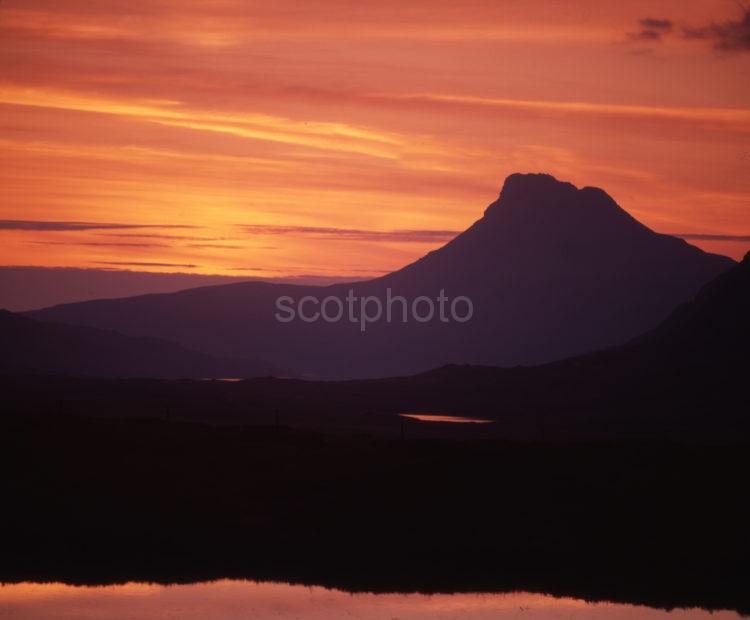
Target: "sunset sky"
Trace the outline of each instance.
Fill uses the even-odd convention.
[[[255,2],[246,0],[1,0],[0,15],[0,265],[67,266],[263,276],[323,274],[365,277],[398,268],[441,244],[477,219],[510,173],[544,171],[576,184],[602,186],[626,209],[656,231],[690,235],[692,244],[738,258],[750,248],[750,12],[735,0],[601,1],[532,0],[353,2],[349,0]]]

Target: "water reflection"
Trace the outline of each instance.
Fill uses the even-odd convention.
[[[429,422],[460,423],[487,424],[492,423],[493,420],[469,417],[432,414],[406,413],[400,413],[400,417],[415,419],[420,421]]]
[[[440,619],[502,620],[507,619],[549,620],[553,619],[658,620],[708,619],[715,620],[738,619],[739,615],[733,612],[710,612],[699,610],[678,610],[671,612],[636,606],[605,603],[587,603],[580,600],[525,593],[432,595],[408,594],[353,594],[317,587],[296,586],[285,584],[227,580],[207,583],[167,586],[134,583],[122,585],[97,587],[81,587],[58,584],[16,584],[0,586],[0,619],[67,620],[161,620],[176,618],[183,620],[234,620],[275,618],[282,620],[331,620],[336,618],[417,620]]]

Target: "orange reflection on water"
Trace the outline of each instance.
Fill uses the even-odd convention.
[[[494,620],[521,618],[541,620],[567,618],[618,620],[632,619],[645,620],[730,620],[741,618],[734,612],[709,612],[701,610],[677,610],[670,612],[638,606],[604,603],[588,603],[581,600],[526,593],[490,594],[353,594],[323,588],[274,583],[224,580],[206,583],[168,586],[134,583],[112,586],[82,587],[59,584],[16,584],[0,586],[0,618],[16,620],[26,619],[43,620],[163,620],[171,617],[186,620],[235,620],[263,618],[322,620],[345,618],[368,620],[397,618],[401,620],[453,619]]]
[[[401,413],[400,416],[402,417],[414,419],[425,422],[463,423],[478,424],[488,424],[493,422],[493,420],[460,416],[441,415],[431,414]]]

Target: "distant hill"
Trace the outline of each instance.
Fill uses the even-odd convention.
[[[0,309],[0,341],[2,345],[2,357],[0,361],[0,374],[50,374],[92,377],[139,377],[172,378],[249,377],[267,374],[271,371],[256,362],[239,360],[222,359],[187,349],[177,344],[154,338],[132,338],[107,330],[41,322]]]
[[[627,350],[662,361],[667,358],[672,364],[679,366],[689,363],[721,368],[731,366],[739,368],[747,366],[750,353],[750,252],[739,264],[703,287],[695,299],[677,308],[666,321],[650,332],[634,340]]]
[[[354,378],[411,374],[451,363],[500,366],[540,364],[620,344],[656,326],[677,306],[691,299],[700,287],[735,264],[731,259],[706,253],[680,239],[651,231],[624,211],[601,188],[578,188],[543,174],[514,174],[507,178],[498,200],[489,206],[480,220],[446,245],[398,271],[377,279],[354,284],[318,287],[247,283],[213,286],[167,294],[69,304],[31,313],[36,318],[116,330],[131,336],[161,337],[216,355],[238,357],[253,356],[305,376],[320,378]],[[343,301],[350,289],[358,296],[375,296],[384,301],[388,290],[411,301],[422,295],[436,300],[442,289],[451,300],[462,295],[472,300],[475,315],[467,322],[442,322],[436,313],[431,321],[385,322],[372,323],[363,334],[359,324],[347,321],[279,323],[274,317],[278,297],[334,296]]]
[[[306,275],[284,278],[262,278],[251,276],[231,276],[184,273],[169,273],[111,269],[89,269],[58,267],[53,268],[24,266],[0,266],[0,306],[15,312],[28,311],[60,304],[107,298],[120,298],[146,294],[167,293],[198,287],[252,281],[268,281],[291,284],[326,285],[338,282],[348,282],[360,278]]]

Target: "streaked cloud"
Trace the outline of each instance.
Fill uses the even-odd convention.
[[[738,18],[719,22],[712,22],[706,25],[698,26],[683,26],[682,35],[687,39],[700,40],[709,42],[715,50],[728,53],[738,53],[750,51],[750,5],[745,4],[742,9],[742,13]]]
[[[16,88],[9,86],[0,86],[0,103],[18,106],[27,106],[111,115],[162,125],[233,136],[241,138],[368,155],[378,157],[392,158],[397,156],[397,150],[401,142],[397,135],[339,122],[300,121],[283,117],[254,113],[219,113],[186,107],[182,102],[169,100],[117,101],[90,95],[83,95],[55,90]]]
[[[91,247],[103,247],[126,248],[160,248],[171,247],[166,244],[158,243],[147,243],[125,242],[121,243],[113,242],[90,242],[68,241],[35,241],[32,243],[39,245],[55,245]]]
[[[643,28],[656,30],[661,31],[668,31],[672,29],[674,24],[671,20],[664,18],[657,18],[647,17],[639,20],[639,23]]]
[[[123,238],[144,238],[153,239],[176,240],[203,242],[235,241],[238,239],[232,239],[221,237],[208,237],[180,235],[145,233],[105,233],[100,236]]]
[[[408,229],[383,231],[327,227],[296,226],[256,225],[246,225],[242,227],[245,232],[258,235],[273,235],[306,236],[322,239],[344,241],[394,242],[407,243],[427,243],[446,242],[458,235],[460,231],[450,230],[412,230]]]
[[[664,18],[645,17],[638,20],[639,30],[628,33],[628,37],[631,41],[648,43],[649,42],[661,42],[663,36],[672,30],[674,24],[671,20]]]
[[[677,34],[684,40],[695,40],[708,42],[715,50],[725,53],[738,53],[750,51],[750,4],[739,3],[740,15],[736,18],[717,21],[713,20],[705,24],[697,25],[682,24],[679,31],[675,32],[675,23],[672,19],[647,17],[638,20],[639,30],[627,33],[628,39],[633,42],[646,43],[657,43],[663,41],[665,37]]]
[[[707,122],[721,124],[746,132],[750,132],[750,109],[736,108],[662,106],[623,104],[597,103],[578,101],[527,100],[470,96],[451,94],[422,93],[397,96],[381,95],[372,95],[373,98],[396,101],[482,108],[491,108],[510,111],[523,111],[542,114],[551,112],[575,115],[592,115],[604,117],[612,117],[690,122]]]
[[[186,247],[201,249],[220,249],[239,250],[246,249],[246,247],[241,245],[214,244],[206,243],[189,243]]]
[[[112,229],[158,228],[169,229],[184,229],[197,228],[197,226],[177,224],[141,224],[107,223],[64,221],[15,220],[0,220],[0,230],[57,232],[64,231],[78,231]]]
[[[658,42],[662,40],[662,33],[656,30],[649,29],[645,29],[640,31],[631,33],[628,34],[629,39],[633,41],[646,42]]]
[[[166,267],[189,268],[197,268],[199,265],[191,264],[170,263],[164,262],[140,261],[94,261],[95,264],[116,266],[154,267]]]

